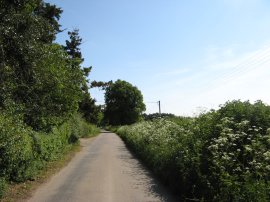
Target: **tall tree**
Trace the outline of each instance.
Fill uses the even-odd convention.
[[[91,70],[79,68],[82,60],[78,47],[80,43],[76,44],[75,51],[70,53],[64,50],[60,45],[53,43],[57,33],[61,31],[58,21],[62,12],[60,8],[40,0],[0,0],[0,87],[0,110],[4,110],[19,114],[25,122],[36,130],[51,130],[52,127],[59,124],[72,115],[78,108],[78,104],[82,97],[82,89],[86,89],[86,79],[84,75]],[[71,40],[79,38],[77,31],[72,35]]]
[[[81,51],[80,46],[82,43],[82,39],[79,35],[79,30],[77,29],[72,30],[74,31],[69,31],[68,34],[70,38],[70,40],[66,40],[66,46],[64,46],[64,48],[73,60],[74,59],[78,59],[79,64],[81,64],[83,61],[82,55]]]
[[[82,43],[82,39],[79,35],[79,31],[80,30],[76,29],[75,30],[68,32],[70,40],[66,40],[66,44],[64,47],[65,50],[69,56],[72,68],[77,70],[83,74],[83,77],[79,77],[75,75],[73,76],[76,78],[82,78],[82,80],[78,81],[82,85],[80,85],[82,93],[82,98],[79,104],[79,110],[87,121],[91,123],[97,124],[99,120],[98,119],[99,114],[101,111],[100,107],[96,106],[95,104],[95,100],[91,98],[89,91],[89,85],[88,87],[89,80],[87,79],[92,69],[92,67],[81,67],[81,63],[82,64],[84,60],[82,57],[80,46]]]
[[[66,40],[66,45],[64,46],[63,47],[69,56],[71,65],[73,68],[78,70],[78,74],[79,72],[84,76],[82,77],[78,77],[78,75],[74,75],[75,78],[80,78],[83,80],[77,81],[81,83],[81,88],[83,92],[87,94],[89,89],[88,85],[89,81],[87,78],[92,69],[92,66],[88,67],[82,67],[81,64],[83,63],[84,59],[81,52],[80,46],[82,43],[82,39],[79,35],[79,30],[77,29],[72,30],[74,31],[70,31],[68,32],[69,38],[69,40]]]
[[[107,122],[112,125],[119,125],[130,124],[134,123],[139,120],[142,116],[142,112],[145,111],[145,105],[143,102],[143,97],[140,90],[138,88],[127,82],[122,80],[118,80],[106,88],[105,97],[105,102],[106,106],[104,114],[104,117]]]

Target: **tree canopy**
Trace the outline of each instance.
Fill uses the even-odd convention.
[[[49,131],[52,127],[60,124],[64,121],[70,118],[72,114],[77,111],[84,94],[88,93],[87,77],[92,67],[85,68],[81,67],[83,60],[80,50],[80,46],[82,40],[79,36],[78,30],[68,31],[69,37],[64,47],[54,42],[57,33],[61,32],[61,26],[58,22],[61,16],[62,10],[53,4],[47,3],[42,0],[0,0],[0,86],[0,111],[8,112],[13,115],[18,115],[28,125],[37,130],[42,130]]]
[[[104,113],[104,117],[107,122],[112,125],[119,125],[130,124],[134,123],[139,120],[142,116],[142,112],[146,109],[145,105],[143,102],[143,97],[141,91],[135,86],[125,81],[121,80],[117,80],[117,81],[113,83],[106,88],[105,95],[105,103],[106,105]]]

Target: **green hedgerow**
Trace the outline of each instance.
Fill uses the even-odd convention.
[[[168,120],[164,119],[142,122],[129,126],[120,127],[117,132],[136,154],[167,184],[180,195],[183,201],[190,199],[204,201],[255,201],[259,202],[264,201],[270,201],[270,107],[259,101],[253,104],[248,102],[232,101],[225,104],[218,110],[213,110],[198,117],[194,118],[183,118],[179,119],[175,118]]]

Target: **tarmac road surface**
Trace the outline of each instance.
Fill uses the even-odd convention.
[[[157,202],[161,201],[168,202],[172,202],[177,201],[151,174],[127,149],[124,143],[116,134],[104,131],[100,135],[93,139],[86,139],[80,140],[83,148],[64,169],[54,176],[46,183],[39,188],[28,201],[31,202],[92,202]]]

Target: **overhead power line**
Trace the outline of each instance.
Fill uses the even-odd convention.
[[[243,62],[233,67],[234,69],[224,74],[222,74],[213,79],[205,86],[206,88],[215,83],[215,81],[217,81],[222,80],[223,82],[230,81],[236,78],[237,76],[238,75],[251,71],[257,68],[270,61],[270,48],[268,48],[266,49],[260,50],[258,51],[253,55],[249,58],[247,59]]]

